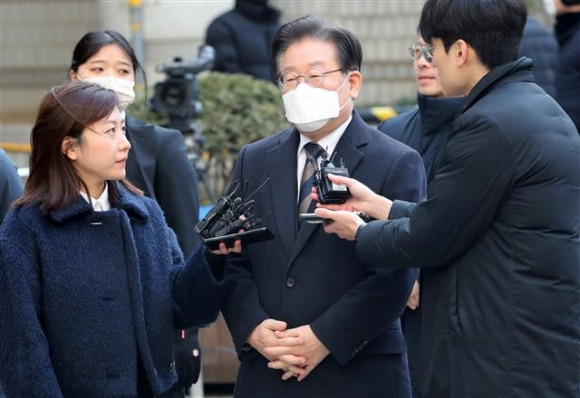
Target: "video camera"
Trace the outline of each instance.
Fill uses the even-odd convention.
[[[201,114],[202,106],[199,95],[199,86],[196,75],[203,71],[211,69],[215,58],[215,51],[213,47],[207,45],[199,47],[197,59],[185,61],[180,57],[175,57],[171,63],[156,66],[156,72],[165,73],[167,77],[165,81],[156,83],[154,97],[150,103],[150,107],[152,111],[168,117],[169,121],[168,127],[178,129],[184,134],[194,132],[193,120]]]

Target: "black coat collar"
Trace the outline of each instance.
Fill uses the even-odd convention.
[[[533,63],[531,59],[523,57],[518,60],[500,65],[494,68],[478,82],[468,95],[465,104],[463,111],[464,112],[469,108],[483,96],[486,95],[489,90],[500,81],[511,78],[515,74],[522,75],[516,78],[519,80],[534,81],[533,78],[532,71]]]

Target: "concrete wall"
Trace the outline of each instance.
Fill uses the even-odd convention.
[[[49,87],[67,79],[67,74],[74,45],[88,31],[99,29],[115,29],[130,39],[131,35],[129,6],[126,1],[96,0],[1,0],[0,5],[0,123],[31,123],[41,98],[45,95]],[[213,18],[233,6],[233,0],[180,1],[164,0],[143,1],[143,35],[145,40],[144,65],[150,83],[164,79],[163,74],[155,73],[155,65],[172,60],[175,55],[181,55],[185,59],[196,58],[198,46],[202,43],[206,25]]]
[[[2,57],[0,87],[0,121],[5,123],[14,121],[30,122],[42,97],[50,86],[66,79],[73,47],[80,37],[89,30],[108,28],[118,30],[127,37],[131,38],[130,11],[126,1],[92,0],[55,0],[33,1],[3,0],[0,4],[0,20]],[[414,96],[412,73],[406,51],[407,47],[414,38],[414,32],[422,2],[380,1],[278,1],[270,2],[282,10],[283,22],[308,14],[325,17],[350,29],[362,40],[364,53],[364,84],[359,103],[391,103]],[[234,0],[180,1],[155,0],[142,2],[142,28],[144,43],[144,64],[150,85],[165,77],[154,70],[156,65],[171,61],[177,54],[185,59],[196,58],[199,45],[203,42],[206,25],[216,16],[232,7]]]
[[[130,9],[127,0],[0,0],[0,38],[1,44],[0,73],[0,123],[32,122],[38,103],[49,87],[65,79],[74,45],[85,32],[97,29],[115,29],[131,39]],[[283,23],[304,15],[314,15],[326,18],[348,28],[358,36],[363,46],[363,69],[364,82],[358,105],[384,104],[389,105],[415,100],[412,65],[406,49],[416,38],[415,32],[423,1],[381,0],[270,0],[272,5],[281,9]],[[213,18],[233,6],[234,0],[147,0],[142,2],[142,30],[144,42],[144,53],[142,59],[150,86],[165,76],[155,71],[155,65],[171,62],[174,56],[191,59],[196,57],[199,45],[203,42],[206,27]],[[532,11],[548,24],[540,4]]]

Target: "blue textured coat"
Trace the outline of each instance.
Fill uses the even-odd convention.
[[[152,199],[135,196],[122,188],[120,203],[107,212],[94,212],[89,204],[81,198],[69,207],[43,216],[38,206],[20,207],[10,212],[0,230],[0,313],[4,315],[0,325],[0,376],[7,396],[22,397],[89,397],[136,396],[138,357],[142,362],[152,390],[157,394],[170,388],[177,380],[173,358],[171,335],[173,328],[212,322],[217,318],[223,286],[214,278],[201,249],[185,264],[174,234],[167,226],[160,208]],[[221,264],[216,264],[216,278],[221,278]]]

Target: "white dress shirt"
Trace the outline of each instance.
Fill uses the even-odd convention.
[[[352,114],[348,119],[335,130],[317,142],[326,152],[330,160],[331,159],[337,144],[352,119]],[[299,199],[300,189],[303,170],[306,162],[307,156],[304,146],[312,140],[300,133],[300,141],[297,154],[297,185],[298,189],[297,202]],[[321,157],[316,161],[320,167]]]
[[[106,184],[105,188],[102,193],[100,197],[96,199],[91,197],[89,201],[88,195],[84,192],[80,192],[81,196],[90,204],[92,204],[94,211],[107,211],[111,209],[108,193],[108,184]]]

